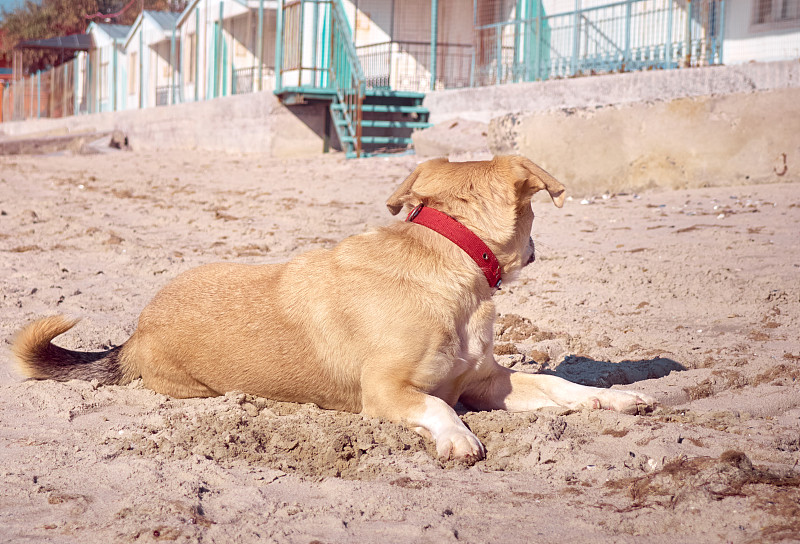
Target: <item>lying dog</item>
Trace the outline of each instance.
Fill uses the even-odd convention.
[[[386,202],[391,213],[397,215],[404,206],[411,212],[406,220],[346,239],[333,249],[310,251],[284,264],[250,265],[227,263],[209,264],[182,274],[160,291],[142,313],[136,331],[123,345],[101,353],[74,352],[53,345],[50,341],[77,323],[60,316],[44,318],[27,326],[16,336],[12,349],[23,372],[34,379],[95,379],[104,384],[124,384],[141,377],[145,386],[173,397],[207,397],[238,390],[276,400],[317,404],[323,408],[349,411],[405,423],[434,440],[441,458],[478,459],[486,454],[480,441],[462,422],[452,408],[458,400],[472,409],[526,411],[548,406],[616,410],[633,414],[653,406],[653,399],[638,393],[577,385],[554,376],[515,372],[497,364],[493,355],[494,294],[501,283],[512,279],[533,259],[531,196],[546,189],[556,206],[562,207],[566,191],[558,181],[526,158],[505,155],[486,162],[451,163],[441,158],[420,164]]]

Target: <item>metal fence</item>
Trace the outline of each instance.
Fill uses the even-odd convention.
[[[545,14],[541,4],[532,17],[499,21],[475,26],[471,44],[438,43],[436,47],[436,73],[431,75],[431,43],[392,41],[356,47],[369,87],[424,92],[433,89],[479,86],[614,72],[710,65],[722,63],[722,41],[725,0],[697,0],[690,2],[675,0],[625,0],[618,2]]]
[[[680,2],[676,0],[628,0],[614,3],[576,9],[559,13],[478,26],[475,30],[475,58],[473,79],[474,85],[482,85],[658,68],[663,69],[721,64],[725,0],[704,0],[692,2]]]
[[[155,106],[161,106],[168,105],[170,102],[170,96],[173,86],[169,85],[162,86],[157,86],[155,89]]]
[[[6,85],[2,94],[2,119],[6,121],[42,118],[55,118],[73,115],[82,109],[82,95],[76,91],[76,70],[77,62],[73,60],[43,72],[39,72],[26,78],[13,80]]]
[[[722,60],[722,25],[725,5],[724,0],[705,0],[685,3],[674,0],[629,0],[526,19],[485,25],[476,28],[476,42],[475,83],[481,85],[613,72],[719,64]],[[687,13],[686,6],[690,6],[691,16]]]
[[[242,94],[254,92],[256,90],[256,85],[258,74],[258,66],[252,66],[250,67],[233,69],[232,85],[231,94]]]
[[[431,43],[416,41],[391,41],[362,46],[356,48],[366,78],[367,86],[371,88],[390,88],[395,90],[424,92],[431,89],[430,61],[431,57]],[[436,88],[456,88],[469,86],[473,59],[473,46],[468,44],[438,43],[436,47],[437,58],[435,84]]]

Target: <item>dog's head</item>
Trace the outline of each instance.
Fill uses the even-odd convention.
[[[545,171],[528,159],[520,156],[496,156],[492,161],[450,162],[446,159],[435,159],[420,164],[406,179],[387,201],[387,207],[394,216],[405,207],[409,210],[420,204],[432,207],[449,215],[469,228],[487,244],[497,257],[502,268],[502,278],[505,283],[514,278],[521,268],[534,260],[534,248],[530,235],[534,214],[531,207],[531,198],[537,191],[546,190],[557,207],[562,207],[565,196],[565,187]]]

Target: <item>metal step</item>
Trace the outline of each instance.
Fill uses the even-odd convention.
[[[393,113],[410,113],[427,114],[430,112],[427,108],[420,106],[380,105],[376,104],[366,104],[362,105],[362,112]],[[343,111],[345,108],[343,104],[338,103],[332,105],[332,109],[339,111]]]
[[[397,137],[381,136],[362,136],[361,141],[362,145],[369,144],[395,144],[406,145],[412,143],[412,139],[410,138]],[[354,143],[354,138],[347,136],[343,138],[343,143]]]
[[[305,105],[309,100],[318,101],[316,100],[327,101],[333,100],[336,95],[335,90],[329,89],[318,89],[302,87],[285,87],[279,92],[275,92],[283,104],[288,105]]]
[[[427,108],[420,106],[408,106],[388,105],[364,104],[362,107],[362,111],[366,112],[387,113],[410,113],[427,114],[430,112]]]
[[[410,91],[398,91],[387,89],[366,89],[366,97],[390,97],[406,99],[422,99],[425,97],[425,93]]]
[[[411,121],[407,122],[403,121],[366,120],[365,120],[362,120],[362,128],[399,128],[422,129],[432,127],[431,123],[416,121]],[[340,126],[347,126],[347,120],[338,117],[335,121],[335,123]]]
[[[400,149],[395,151],[385,152],[377,152],[365,151],[362,149],[360,156],[360,158],[381,157],[396,157],[400,156],[413,155],[414,153],[413,149]],[[344,153],[347,159],[357,158],[357,154],[351,150]]]
[[[369,90],[360,109],[364,115],[361,122],[362,133],[360,156],[365,157],[373,156],[377,153],[385,153],[396,147],[398,152],[413,152],[406,149],[413,144],[411,137],[396,136],[396,130],[408,135],[408,131],[427,128],[433,125],[427,121],[430,114],[429,110],[421,105],[424,93],[400,92],[388,90]],[[336,133],[347,158],[353,158],[357,156],[355,151],[356,139],[350,131],[353,127],[349,124],[349,112],[346,105],[338,102],[337,97],[332,97],[330,112]],[[385,129],[390,135],[370,135],[371,129]],[[413,116],[408,120],[392,119],[392,115],[404,114]]]

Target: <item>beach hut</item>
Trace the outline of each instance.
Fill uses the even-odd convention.
[[[546,77],[546,67],[549,56],[549,29],[541,0],[333,0],[283,2],[284,21],[297,27],[302,19],[302,30],[295,32],[293,28],[283,32],[289,63],[294,50],[302,48],[307,56],[301,60],[304,66],[310,66],[309,51],[313,51],[310,35],[318,35],[316,57],[320,63],[326,62],[326,45],[330,40],[329,31],[337,25],[329,20],[327,4],[339,4],[351,31],[352,41],[368,87],[404,91],[423,92],[485,84],[536,79],[534,64],[540,65],[539,79]],[[290,69],[286,73],[288,79],[307,86],[309,74]],[[320,64],[317,68],[322,72],[329,71],[329,66]]]
[[[192,0],[178,18],[178,30],[181,41],[184,45],[182,55],[183,68],[180,84],[180,95],[184,101],[196,101],[218,97],[273,89],[275,33],[277,2],[264,0]]]
[[[131,27],[126,37],[125,44],[127,67],[123,93],[126,98],[124,108],[131,109],[166,105],[178,102],[177,89],[181,43],[176,29],[179,13],[151,11],[146,10],[139,15]]]
[[[344,8],[352,25],[355,48],[369,87],[422,92],[432,90],[469,86],[472,66],[474,19],[474,0],[411,0],[407,1],[385,0],[349,0],[344,2]]]
[[[722,62],[725,3],[721,0],[627,0],[623,2],[597,0],[332,0],[341,4],[351,25],[353,42],[368,86],[400,90],[422,91],[510,83],[620,71],[718,64]],[[298,2],[285,2],[288,11]],[[751,0],[763,3],[771,0]]]
[[[89,62],[91,66],[88,79],[91,90],[88,94],[94,102],[91,111],[98,112],[121,110],[125,100],[123,80],[124,81],[126,62],[126,53],[124,46],[126,39],[131,27],[127,25],[104,24],[93,22],[88,25],[86,33],[90,35],[92,40],[92,48],[84,62]]]

